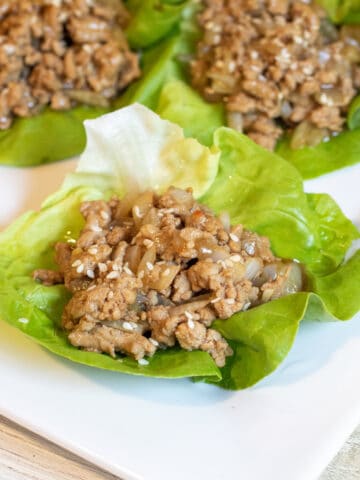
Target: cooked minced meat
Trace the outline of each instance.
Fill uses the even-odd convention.
[[[360,28],[352,26],[344,26],[339,29],[332,25],[321,8],[314,3],[296,0],[203,0],[204,8],[197,17],[203,33],[197,47],[197,53],[191,64],[192,84],[210,101],[221,101],[225,103],[229,125],[247,134],[256,142],[271,150],[285,130],[298,128],[293,137],[292,148],[299,148],[305,144],[314,145],[343,129],[347,108],[360,86],[360,69],[357,65],[360,60]]]
[[[25,117],[36,114],[46,104],[57,110],[68,109],[77,102],[94,105],[104,106],[133,80],[139,76],[138,56],[130,51],[122,30],[128,22],[129,16],[120,0],[1,0],[0,9],[0,129],[7,129],[11,124],[15,116]]]
[[[210,326],[216,318],[225,319],[237,312],[299,290],[302,286],[302,273],[299,264],[278,259],[272,254],[268,239],[246,230],[240,225],[230,226],[229,218],[225,214],[218,218],[206,207],[195,202],[190,188],[185,191],[171,187],[166,193],[160,196],[148,191],[133,200],[127,196],[122,200],[113,197],[109,202],[101,201],[84,202],[81,206],[81,212],[85,220],[85,225],[76,243],[58,243],[55,248],[59,272],[40,270],[34,271],[34,278],[47,284],[59,282],[59,274],[66,287],[73,295],[63,312],[62,325],[69,333],[69,340],[75,346],[96,352],[105,352],[113,356],[118,352],[129,355],[140,361],[145,356],[152,356],[158,348],[172,347],[177,343],[186,350],[200,349],[209,353],[220,367],[225,364],[226,357],[232,355],[232,350],[225,339]]]

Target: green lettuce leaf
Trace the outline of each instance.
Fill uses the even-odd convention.
[[[291,149],[287,137],[280,141],[276,149],[276,152],[297,168],[304,179],[310,179],[336,170],[344,167],[356,164],[360,161],[360,129],[345,131],[327,142],[323,142],[314,147],[306,147],[299,149]]]
[[[166,83],[161,90],[157,106],[156,111],[161,117],[178,124],[183,128],[186,136],[195,138],[205,145],[210,146],[213,142],[213,135],[216,129],[224,125],[225,121],[224,109],[221,105],[213,104],[208,104],[202,97],[183,82],[178,80],[173,80]]]
[[[360,234],[328,195],[304,194],[301,175],[288,162],[256,145],[245,136],[226,128],[220,128],[215,134],[215,145],[221,152],[218,173],[214,181],[200,200],[218,212],[227,210],[230,214],[232,222],[239,222],[261,234],[268,235],[275,253],[282,257],[300,259],[307,273],[307,291],[285,297],[237,314],[226,320],[218,320],[213,324],[229,341],[234,351],[224,368],[218,369],[206,352],[184,352],[178,349],[157,352],[147,365],[142,366],[130,359],[121,357],[114,359],[106,355],[83,352],[70,345],[59,327],[62,310],[69,297],[63,286],[44,287],[32,280],[31,273],[36,268],[54,268],[53,247],[56,241],[71,240],[76,238],[83,224],[78,205],[84,200],[108,198],[114,186],[109,179],[108,164],[101,173],[102,158],[98,158],[99,168],[96,174],[83,163],[82,171],[68,177],[62,188],[45,202],[40,211],[27,213],[0,235],[0,317],[51,351],[74,361],[97,367],[131,374],[164,377],[191,377],[230,389],[245,388],[257,382],[277,368],[289,352],[296,336],[300,322],[304,320],[347,320],[360,310],[360,251],[344,264],[344,256],[352,241]],[[140,169],[134,169],[135,177]]]
[[[83,120],[97,117],[107,112],[107,109],[95,107],[80,106],[65,112],[61,112],[47,109],[35,117],[16,119],[10,129],[0,132],[0,164],[22,167],[52,162],[77,155],[84,149],[86,140],[83,127]]]
[[[126,33],[130,43],[135,48],[140,48],[147,47],[155,43],[167,35],[179,24],[184,8],[189,0],[128,0],[127,7],[133,15],[132,20],[128,28]]]
[[[317,0],[317,3],[323,7],[328,13],[330,17],[334,22],[339,23],[357,23],[360,19],[360,0]]]
[[[247,137],[224,127],[215,132],[215,144],[221,152],[221,156],[218,176],[212,186],[201,200],[217,212],[228,211],[234,223],[243,223],[246,227],[270,238],[273,250],[280,257],[297,259],[306,266],[309,272],[325,274],[335,269],[341,262],[346,251],[354,239],[358,237],[358,230],[349,220],[345,218],[336,203],[327,195],[310,195],[304,193],[301,177],[292,165],[272,152],[267,151],[257,145]]]
[[[358,109],[355,103],[349,113],[348,125],[350,129],[333,138],[329,141],[322,143],[315,147],[306,147],[294,150],[290,147],[288,138],[284,137],[277,145],[276,152],[296,167],[302,175],[304,179],[313,178],[356,163],[360,162],[360,129],[354,114]],[[323,0],[319,2],[327,11],[334,22],[360,23],[360,0],[354,0],[342,1],[338,0]],[[194,5],[190,8],[184,9],[181,25],[182,47],[182,53],[194,52],[196,44],[200,35],[196,20],[196,15],[199,9],[199,5]],[[183,126],[187,124],[185,112],[183,116],[179,108],[179,114],[172,119]],[[183,73],[187,83],[191,83],[186,66]],[[200,111],[197,106],[194,106],[194,118]],[[225,119],[223,115],[222,120],[225,126]]]

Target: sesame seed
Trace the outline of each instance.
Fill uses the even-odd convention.
[[[237,242],[239,241],[239,237],[235,234],[234,233],[230,233],[229,235],[231,240],[235,241],[233,242]]]
[[[133,273],[128,266],[125,265],[123,268],[124,272],[128,274],[128,275],[132,275]]]
[[[101,227],[100,227],[97,225],[92,225],[90,228],[91,231],[96,232],[98,233],[102,231]]]
[[[106,277],[108,279],[114,279],[119,278],[119,272],[115,271],[111,271],[113,272],[108,273]]]
[[[146,262],[146,266],[149,271],[152,271],[154,267],[152,263],[150,262]]]
[[[96,255],[98,252],[98,248],[95,246],[94,246],[90,248],[89,247],[88,252],[92,255]]]
[[[132,323],[126,321],[124,322],[123,322],[122,326],[125,330],[132,331],[134,328],[132,324]]]
[[[80,265],[81,264],[81,260],[78,259],[72,263],[72,267],[76,267]]]
[[[121,270],[121,266],[116,263],[113,263],[111,267],[113,271],[119,271]]]
[[[224,262],[226,266],[230,268],[233,267],[233,263],[231,257],[230,258],[225,260]]]
[[[191,319],[190,318],[187,322],[188,326],[191,330],[194,329],[195,325],[194,321]]]
[[[209,302],[213,304],[218,302],[222,299],[219,297],[217,297],[213,299]]]
[[[78,273],[82,273],[84,270],[84,266],[85,265],[81,264],[77,267],[76,272]]]
[[[133,207],[133,212],[136,217],[141,218],[143,216],[140,211],[140,209],[137,205]]]
[[[212,252],[212,250],[205,247],[204,247],[200,250],[202,250],[202,253],[209,254],[213,253]]]
[[[230,61],[228,65],[228,69],[230,73],[233,73],[236,69],[236,63],[234,61]]]
[[[98,267],[100,272],[103,272],[107,271],[107,265],[104,263],[100,263],[102,262],[98,263]]]
[[[29,323],[29,319],[22,317],[18,319],[18,322],[23,324],[27,324]]]
[[[90,269],[89,268],[86,272],[86,274],[89,278],[94,279],[95,277],[94,271]]]
[[[159,346],[159,342],[152,338],[149,338],[150,343],[152,343],[155,347]]]
[[[138,278],[141,279],[144,277],[144,272],[142,269],[138,274]]]
[[[100,213],[101,218],[105,220],[108,220],[109,219],[109,215],[106,211],[102,210]]]
[[[241,256],[236,254],[237,255],[233,255],[229,258],[234,262],[241,262],[242,258],[241,260]]]
[[[190,312],[186,311],[184,313],[186,317],[188,320],[192,320],[193,316]]]
[[[227,300],[226,298],[226,303],[230,305],[234,304],[235,303],[235,299],[233,298],[228,298]]]
[[[91,291],[95,289],[96,287],[96,285],[92,285],[86,289],[88,290],[86,291]]]
[[[107,296],[108,299],[112,299],[114,296],[114,292],[113,291],[109,291],[108,295]]]
[[[152,240],[148,239],[144,239],[143,243],[146,248],[151,248],[153,246],[154,242]]]
[[[169,275],[170,273],[170,269],[168,268],[164,270],[161,274],[161,276],[165,277]]]
[[[255,251],[255,246],[253,242],[251,243],[245,243],[244,248],[247,254],[250,255],[254,255]]]
[[[145,360],[147,359],[141,358],[143,359],[139,359],[138,362],[139,365],[145,366],[149,364],[149,361]]]

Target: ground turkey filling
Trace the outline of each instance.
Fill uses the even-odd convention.
[[[256,142],[269,149],[273,149],[284,130],[295,130],[290,144],[294,148],[316,144],[343,129],[348,106],[360,85],[360,28],[356,26],[344,26],[339,29],[332,25],[320,7],[308,1],[290,0],[203,0],[204,8],[198,17],[203,36],[198,44],[196,55],[191,65],[192,83],[209,101],[224,101],[227,111],[229,125],[247,134]]]
[[[172,187],[160,197],[148,191],[137,198],[112,198],[109,202],[101,201],[84,202],[81,206],[81,212],[85,220],[85,225],[76,243],[57,243],[55,250],[59,272],[41,269],[34,272],[34,278],[47,285],[64,282],[73,295],[63,312],[62,325],[69,333],[69,340],[73,345],[90,351],[105,352],[113,356],[118,352],[129,355],[146,365],[145,356],[151,356],[160,348],[172,347],[177,343],[186,350],[199,349],[209,353],[220,368],[233,352],[227,342],[211,325],[216,318],[225,319],[237,312],[302,289],[302,273],[300,264],[279,259],[272,254],[268,239],[246,230],[240,225],[230,226],[229,217],[224,214],[218,218],[206,207],[195,202],[190,189],[184,191]]]
[[[119,0],[1,0],[0,5],[0,129],[7,129],[11,124],[15,116],[27,117],[38,113],[43,106],[48,105],[57,110],[68,109],[78,102],[93,105],[104,106],[133,80],[139,76],[138,57],[130,51],[123,31],[130,17]]]

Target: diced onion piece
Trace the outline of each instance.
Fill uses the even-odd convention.
[[[70,90],[66,90],[66,94],[67,94],[69,98],[77,102],[83,103],[89,105],[101,107],[109,107],[109,102],[102,94],[91,91],[85,90],[68,89]]]
[[[135,224],[138,228],[143,222],[143,218],[153,206],[154,195],[152,191],[147,191],[142,194],[136,198],[132,209],[132,213]]]
[[[125,264],[127,262],[129,267],[132,272],[136,272],[138,271],[138,267],[143,254],[142,248],[138,245],[133,245],[135,246],[128,246],[124,259]]]
[[[229,232],[230,230],[230,225],[231,227],[230,220],[230,216],[228,212],[223,212],[219,214],[219,219],[223,225],[225,231]]]
[[[156,248],[154,244],[153,246],[146,250],[138,266],[137,272],[138,274],[142,271],[147,271],[152,270],[148,268],[151,264],[153,266],[155,262],[156,258]]]
[[[261,270],[262,266],[262,265],[261,261],[257,258],[251,258],[246,262],[245,267],[245,277],[249,280],[254,280],[259,274]]]
[[[208,305],[211,300],[211,295],[209,294],[205,294],[200,296],[199,296],[194,300],[190,302],[182,304],[172,308],[170,311],[170,314],[175,316],[179,315],[184,314],[185,311],[192,312],[199,310],[203,308]]]
[[[306,146],[315,146],[322,142],[329,135],[329,131],[324,128],[318,128],[314,126],[314,125],[307,121],[303,121],[295,128],[292,134],[290,142],[290,147],[293,149],[298,149],[302,148]]]
[[[172,283],[175,277],[180,269],[180,265],[168,264],[164,264],[160,266],[160,272],[158,277],[156,280],[147,282],[147,286],[153,290],[162,291],[167,289]]]
[[[239,112],[233,112],[229,111],[228,113],[227,111],[227,125],[237,131],[241,133],[243,132],[243,115]]]
[[[194,203],[193,197],[191,192],[182,189],[176,188],[172,187],[169,192],[176,202],[178,204],[182,207],[186,209],[191,209]]]
[[[301,265],[297,263],[293,262],[287,265],[287,269],[285,275],[286,279],[282,287],[281,295],[286,295],[297,292],[301,290],[303,286],[303,273]]]
[[[158,212],[159,211],[155,208],[153,207],[149,209],[149,210],[146,214],[142,220],[142,224],[145,225],[150,224],[156,227],[158,227],[160,224],[160,218]]]

